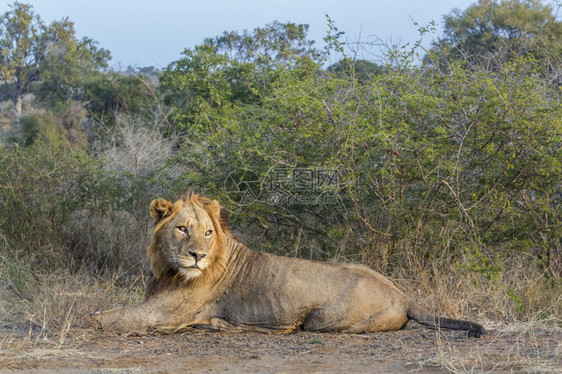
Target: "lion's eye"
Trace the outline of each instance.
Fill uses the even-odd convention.
[[[176,229],[184,233],[187,233],[187,227],[185,226],[177,226]]]
[[[212,230],[209,230],[205,231],[205,238],[207,238],[207,239],[211,237],[212,233]]]

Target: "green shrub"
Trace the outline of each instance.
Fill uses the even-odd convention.
[[[187,128],[177,160],[189,166],[191,181],[227,204],[234,214],[234,219],[251,227],[261,227],[260,245],[274,251],[321,259],[340,258],[399,268],[407,264],[424,268],[431,264],[458,263],[459,268],[496,280],[511,259],[525,257],[527,265],[554,278],[559,278],[562,268],[556,254],[560,247],[560,226],[555,224],[561,212],[560,197],[562,109],[559,90],[534,73],[535,61],[527,57],[514,59],[497,70],[475,72],[464,67],[462,63],[451,64],[445,72],[427,65],[415,66],[410,53],[396,51],[399,67],[387,66],[387,74],[373,75],[370,81],[362,83],[324,71],[321,65],[306,58],[296,59],[291,69],[279,69],[271,92],[264,95],[259,104],[231,102],[225,95],[220,116],[211,115]],[[338,172],[338,184],[321,188],[297,186],[295,171],[302,175],[308,170]],[[241,193],[228,184],[234,177],[246,188],[253,183],[264,194],[258,199],[240,201]],[[326,204],[309,203],[331,196],[335,198]],[[279,195],[289,203],[272,203]],[[250,174],[255,181],[245,180]]]

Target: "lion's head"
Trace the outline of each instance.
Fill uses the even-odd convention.
[[[188,282],[206,275],[210,276],[220,269],[222,261],[221,254],[223,245],[228,231],[228,220],[226,211],[217,201],[202,197],[189,190],[174,203],[160,198],[153,201],[150,206],[150,214],[154,220],[155,228],[152,242],[147,249],[147,253],[152,271],[156,279],[161,279],[167,276],[172,276]]]

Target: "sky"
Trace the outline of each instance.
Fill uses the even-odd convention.
[[[351,42],[372,42],[377,40],[392,44],[414,44],[419,38],[418,25],[423,26],[434,20],[438,27],[436,32],[425,37],[422,45],[427,46],[442,33],[442,18],[455,8],[463,10],[476,1],[474,0],[313,0],[132,0],[19,0],[32,6],[46,24],[67,17],[74,22],[78,38],[87,37],[99,42],[100,47],[110,50],[112,55],[110,66],[118,71],[130,65],[136,67],[154,66],[164,68],[173,61],[180,59],[182,50],[199,45],[204,38],[220,35],[223,31],[250,30],[274,21],[309,24],[309,39],[315,40],[317,47],[323,47],[323,38],[328,31],[326,13],[334,22],[338,30],[345,32],[344,38]],[[358,58],[376,60],[380,53],[373,49],[369,52],[361,52]],[[9,10],[8,4],[12,4],[13,0],[0,0],[0,15]]]

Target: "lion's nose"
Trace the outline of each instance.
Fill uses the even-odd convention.
[[[188,253],[195,258],[196,261],[199,261],[205,257],[206,257],[206,254],[199,253],[191,251],[188,252]]]

